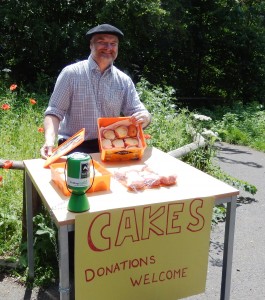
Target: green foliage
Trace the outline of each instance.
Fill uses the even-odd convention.
[[[212,125],[213,130],[217,131],[222,141],[228,142],[229,143],[250,146],[255,149],[265,152],[265,113],[264,106],[256,102],[252,102],[248,104],[244,104],[241,102],[236,102],[231,106],[217,106],[210,111],[203,109],[200,110],[212,116],[213,120]]]
[[[0,148],[0,158],[12,157],[13,160],[21,160],[23,159],[39,157],[39,152],[40,146],[43,140],[43,132],[40,131],[43,125],[43,118],[44,106],[47,101],[47,97],[39,95],[37,99],[34,94],[24,93],[23,88],[17,87],[17,89],[12,92],[6,89],[5,96],[0,98],[0,106],[8,104],[10,108],[6,110],[0,109],[0,127],[1,125],[0,138],[1,144],[6,146]],[[32,99],[36,101],[36,104],[31,104]],[[27,146],[31,144],[31,147]]]
[[[43,139],[43,133],[38,132],[38,128],[42,126],[43,120],[41,99],[36,100],[37,104],[30,104],[30,100],[34,95],[30,95],[24,91],[22,87],[16,87],[13,91],[0,80],[0,142],[3,147],[0,147],[0,158],[5,159],[19,160],[38,157],[39,149]],[[0,174],[3,179],[0,187],[1,191],[0,214],[0,255],[8,255],[15,256],[19,254],[20,248],[21,232],[22,226],[21,222],[23,189],[23,172],[16,170],[0,169]],[[7,105],[8,109],[4,110],[2,105]],[[36,109],[36,105],[39,107]]]
[[[30,159],[39,157],[39,151],[44,139],[42,130],[44,106],[47,101],[47,96],[43,95],[29,94],[22,87],[18,86],[12,92],[7,84],[0,80],[0,143],[5,146],[0,147],[0,158],[13,161],[18,160]],[[22,215],[23,193],[23,172],[19,170],[0,169],[0,175],[2,179],[0,183],[0,255],[6,257],[12,257],[18,259],[22,270],[19,271],[22,280],[26,280],[26,276],[23,276],[27,266],[26,245],[21,244],[22,238]],[[54,263],[49,263],[48,256],[52,256],[48,253],[40,253],[46,249],[52,251],[54,247],[49,246],[51,236],[54,232],[53,228],[47,236],[42,230],[48,230],[41,222],[36,233],[37,239],[35,243],[38,258],[36,272],[37,272],[36,281],[40,285],[45,284],[45,280],[51,280],[51,270],[55,273]],[[8,109],[3,109],[4,104],[8,104]],[[44,256],[47,264],[43,265],[43,260]]]
[[[11,192],[9,187],[14,185],[14,181],[18,187],[22,187],[22,178],[23,174],[21,171],[7,172],[0,170],[0,175],[4,178],[4,182],[0,188],[1,195],[0,208],[0,245],[1,243],[0,252],[0,256],[11,256],[11,257],[19,255],[19,251],[20,235],[22,227],[21,221],[22,207],[21,201],[21,188],[12,189]]]
[[[204,140],[205,144],[194,151],[189,153],[182,158],[182,160],[207,173],[210,173],[212,166],[212,160],[215,156],[216,152],[215,143],[219,138],[217,133],[211,130],[211,118],[207,116],[193,113],[191,120],[191,128],[193,129],[195,136],[199,137],[200,135]]]
[[[214,206],[213,209],[213,216],[212,221],[215,225],[216,224],[220,222],[224,222],[225,221],[226,211],[226,207],[223,205],[217,205],[219,206]]]
[[[211,172],[212,176],[216,177],[218,179],[229,184],[230,185],[234,186],[235,188],[242,189],[248,192],[253,195],[255,195],[257,191],[257,188],[253,185],[245,181],[237,179],[230,175],[223,172],[222,172],[220,168],[216,166],[213,166]]]
[[[142,78],[137,87],[140,97],[143,102],[152,115],[152,124],[144,131],[150,135],[151,139],[147,141],[150,146],[154,146],[166,152],[176,149],[188,143],[192,142],[192,136],[187,133],[186,127],[191,123],[190,114],[187,109],[178,109],[174,103],[174,98],[173,98],[175,91],[170,87],[153,86],[144,79]]]
[[[35,230],[34,235],[35,238],[34,243],[34,254],[36,267],[36,274],[34,284],[40,286],[44,286],[50,284],[51,280],[55,280],[58,276],[58,263],[59,265],[58,256],[57,235],[57,231],[52,223],[50,216],[49,216],[46,211],[34,217],[34,226]]]
[[[209,174],[212,166],[212,160],[214,157],[216,152],[215,149],[214,144],[210,143],[208,145],[208,142],[205,146],[201,147],[196,150],[192,152],[191,152],[182,158],[182,160],[199,169]]]
[[[0,17],[2,21],[2,25],[0,31],[3,38],[1,44],[3,61],[9,65],[2,66],[11,68],[17,80],[25,80],[29,81],[36,80],[37,74],[42,73],[49,74],[50,77],[58,72],[64,64],[84,56],[88,49],[88,45],[85,37],[85,33],[95,20],[96,12],[105,1],[79,1],[75,0],[62,2],[29,0],[25,1],[12,0],[1,3],[0,10]]]
[[[265,25],[263,14],[265,7],[264,1],[239,1],[207,0],[201,1],[169,0],[165,1],[157,0],[97,0],[83,1],[79,0],[63,1],[12,0],[0,2],[1,35],[0,54],[0,70],[7,68],[12,70],[12,79],[18,82],[23,81],[40,87],[40,77],[46,77],[45,85],[47,90],[52,88],[53,79],[65,65],[86,58],[89,53],[89,46],[85,34],[89,28],[100,23],[110,23],[120,28],[126,34],[121,43],[116,65],[131,75],[136,83],[143,76],[153,84],[161,84],[175,87],[177,97],[222,97],[229,103],[239,99],[245,102],[264,99],[265,85]]]

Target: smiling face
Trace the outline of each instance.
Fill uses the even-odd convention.
[[[90,44],[91,54],[93,58],[97,63],[99,65],[100,69],[105,69],[117,58],[118,52],[118,48],[119,40],[117,36],[110,34],[95,34],[92,38],[90,42]]]

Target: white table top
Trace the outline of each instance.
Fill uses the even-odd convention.
[[[97,161],[112,173],[119,168],[126,166],[145,164],[151,167],[173,170],[177,175],[177,184],[169,187],[163,187],[136,192],[131,192],[124,186],[113,178],[111,180],[110,191],[97,192],[88,194],[90,206],[90,211],[83,213],[95,212],[144,205],[167,202],[189,199],[209,197],[213,196],[217,199],[221,199],[235,196],[239,194],[238,190],[179,160],[153,147],[154,148],[147,148],[142,159],[137,161],[117,162],[102,162],[98,153],[92,154],[93,159]],[[57,225],[74,224],[76,213],[69,212],[67,208],[69,197],[63,195],[59,189],[51,179],[51,169],[43,167],[44,159],[32,159],[24,161],[26,171],[48,210],[53,213]]]

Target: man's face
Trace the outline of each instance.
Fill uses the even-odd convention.
[[[102,63],[107,64],[105,63],[110,64],[117,58],[118,52],[118,48],[119,40],[117,36],[110,34],[95,34],[92,38],[90,44],[91,54],[93,58],[98,64]]]

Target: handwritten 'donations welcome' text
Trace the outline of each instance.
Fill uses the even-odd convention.
[[[86,282],[90,282],[97,278],[111,275],[116,273],[122,271],[138,268],[143,268],[156,263],[156,259],[154,255],[149,257],[141,258],[137,258],[130,260],[122,261],[118,263],[115,263],[109,266],[104,267],[100,267],[96,269],[85,269],[85,278]],[[187,276],[188,268],[184,268],[164,270],[157,272],[150,273],[146,273],[136,276],[130,276],[130,281],[132,286],[135,287],[142,285],[152,284],[169,280],[174,280],[182,278]]]
[[[195,199],[191,201],[178,201],[157,206],[147,206],[127,208],[121,210],[113,216],[111,211],[103,212],[95,216],[88,224],[87,239],[87,245],[91,252],[107,252],[115,248],[136,243],[140,243],[155,238],[161,238],[167,236],[186,234],[188,232],[195,234],[199,232],[204,228],[205,220],[202,210],[204,203],[203,199]],[[148,267],[157,263],[156,255],[150,255],[145,257],[130,259],[114,263],[108,266],[101,266],[94,269],[88,267],[85,271],[85,279],[87,283],[94,281],[97,278],[105,277],[118,272],[140,268],[143,272],[130,276],[130,282],[133,287],[183,278],[188,276],[188,267],[184,266],[165,270],[159,270],[154,273],[143,270],[148,270]],[[185,212],[186,218],[182,218]]]

